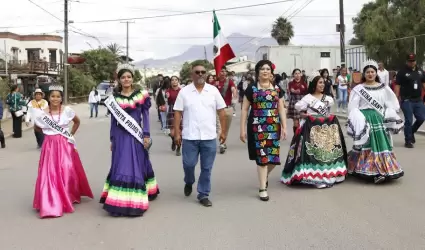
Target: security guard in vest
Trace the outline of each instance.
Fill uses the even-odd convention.
[[[399,99],[401,108],[405,118],[405,126],[404,130],[405,140],[405,148],[413,148],[415,143],[415,134],[423,123],[425,119],[425,106],[421,99],[422,88],[425,88],[425,75],[423,70],[417,67],[416,62],[416,54],[409,54],[407,57],[407,62],[405,67],[398,71],[396,78],[396,85],[394,90],[396,95]],[[413,124],[413,117],[415,117],[415,121]]]

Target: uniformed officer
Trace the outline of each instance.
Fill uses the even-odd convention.
[[[417,67],[416,62],[416,54],[409,54],[407,57],[407,62],[405,67],[398,71],[396,78],[395,94],[399,99],[401,108],[405,118],[405,126],[404,130],[405,138],[405,148],[414,148],[415,139],[414,135],[425,120],[425,106],[421,99],[422,88],[425,88],[425,75],[423,70]],[[413,124],[413,115],[416,121]]]

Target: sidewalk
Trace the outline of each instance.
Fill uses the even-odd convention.
[[[348,114],[346,113],[341,112],[337,113],[336,111],[337,105],[336,103],[331,109],[331,112],[335,114],[340,120],[342,120],[346,121],[348,117]],[[425,130],[423,129],[419,129],[417,133],[417,134],[421,135],[425,135]],[[404,116],[402,112],[401,110],[398,114],[404,121]],[[424,125],[420,127],[424,128]],[[403,133],[403,131],[400,132]]]
[[[5,120],[6,114],[3,115],[4,119],[1,120],[1,126],[5,136],[5,138],[11,137],[13,133],[12,124],[12,119],[10,118],[6,118]],[[78,114],[76,115],[81,115],[87,113],[89,109],[89,107],[88,103],[80,103],[78,104],[71,104],[67,105],[69,106]],[[22,125],[22,132],[32,129],[32,125],[31,124],[28,128],[25,123],[24,121]],[[7,116],[10,117],[10,116],[11,115]]]

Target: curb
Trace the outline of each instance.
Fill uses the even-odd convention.
[[[347,116],[337,114],[335,115],[339,118],[337,119],[343,120],[347,120]],[[416,133],[420,135],[425,136],[425,131],[423,130],[418,130]]]

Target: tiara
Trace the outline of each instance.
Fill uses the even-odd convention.
[[[59,85],[50,85],[49,87],[49,91],[58,91],[63,92],[63,86]]]
[[[320,76],[320,72],[318,71],[313,71],[310,75],[308,79],[308,81],[309,83],[313,81],[315,77]]]
[[[124,63],[126,64],[119,64],[117,67],[116,73],[117,73],[122,70],[125,69],[131,71],[132,74],[134,74],[135,70],[134,72],[134,67],[130,64]]]
[[[376,68],[377,70],[378,66],[378,65],[376,61],[370,59],[366,61],[363,63],[363,69],[367,67],[368,66],[372,66]]]

